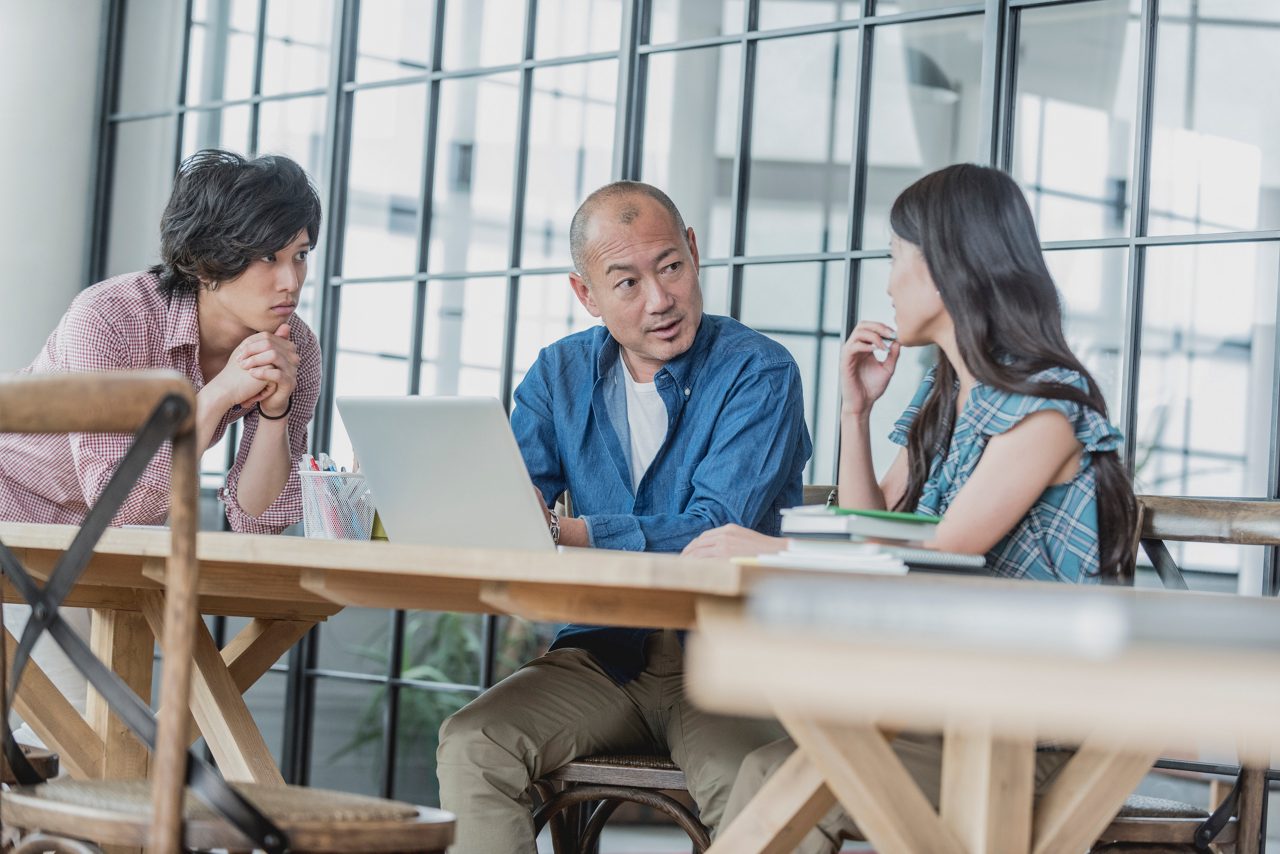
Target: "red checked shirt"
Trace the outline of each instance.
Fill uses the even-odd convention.
[[[88,288],[78,295],[34,362],[21,373],[76,372],[167,367],[187,377],[198,392],[206,383],[199,364],[198,307],[194,293],[168,298],[158,290],[159,279],[151,272],[121,275]],[[78,525],[107,482],[133,438],[127,435],[91,434],[28,435],[0,434],[0,520]],[[290,476],[279,497],[257,517],[248,514],[237,502],[237,484],[258,427],[259,414],[234,407],[223,416],[211,439],[216,444],[231,422],[244,417],[239,453],[220,493],[232,530],[251,533],[278,533],[303,517],[297,464],[307,445],[307,427],[315,408],[321,384],[321,359],[316,335],[296,316],[288,322],[300,359],[289,422]],[[114,524],[163,524],[169,509],[171,450],[167,443],[151,462],[114,519]]]

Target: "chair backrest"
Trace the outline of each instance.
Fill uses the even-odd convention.
[[[194,391],[185,377],[170,371],[113,372],[0,377],[0,433],[137,433],[162,412],[173,423],[164,432],[172,441],[170,516],[171,541],[166,578],[165,624],[162,639],[161,710],[153,759],[153,817],[147,849],[172,852],[180,849],[183,790],[187,769],[185,736],[196,625],[198,619],[196,541],[198,480]]]
[[[818,484],[814,485],[804,485],[802,491],[802,505],[826,505],[829,499],[835,491],[836,487],[832,485],[827,485]]]
[[[1185,580],[1165,545],[1165,541],[1197,542],[1242,545],[1280,546],[1280,501],[1174,497],[1139,495],[1140,542],[1165,587],[1187,589]]]
[[[1188,589],[1184,576],[1165,545],[1165,541],[1198,542],[1238,545],[1280,546],[1280,501],[1176,497],[1138,495],[1140,543],[1150,559],[1165,588]],[[1233,809],[1237,812],[1239,824],[1237,832],[1241,851],[1261,851],[1265,829],[1265,805],[1269,769],[1243,765],[1232,793],[1215,812],[1212,822],[1220,825]]]

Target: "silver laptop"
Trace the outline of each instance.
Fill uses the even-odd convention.
[[[542,511],[501,403],[493,398],[427,397],[341,397],[336,403],[362,471],[366,475],[379,516],[390,541],[462,547],[480,547],[551,551],[554,547]]]

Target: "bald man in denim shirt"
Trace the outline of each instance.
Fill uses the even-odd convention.
[[[548,508],[548,525],[561,545],[678,553],[700,533],[731,523],[776,536],[780,527],[779,509],[800,503],[803,468],[811,455],[798,368],[786,348],[729,318],[703,314],[696,239],[669,198],[657,188],[636,182],[615,182],[591,194],[574,217],[570,237],[575,269],[569,280],[580,302],[604,324],[545,347],[517,390],[512,425],[532,480],[548,507],[567,489],[577,517],[560,519]],[[668,753],[683,771],[704,823],[715,829],[743,757],[781,733],[774,722],[716,716],[694,707],[683,695],[683,633],[650,629],[569,625],[560,630],[549,652],[494,687],[443,724],[438,759],[442,806],[458,815],[456,854],[536,853],[529,789],[532,781],[583,755],[598,753]]]

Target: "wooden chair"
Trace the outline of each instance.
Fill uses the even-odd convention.
[[[1199,542],[1244,545],[1280,546],[1280,501],[1264,500],[1259,501],[1148,496],[1138,496],[1141,513],[1140,543],[1165,588],[1186,590],[1188,585],[1165,545],[1165,541]],[[1164,799],[1131,796],[1115,820],[1100,837],[1094,851],[1151,851],[1153,845],[1165,846],[1158,850],[1196,851],[1196,838],[1211,813],[1198,807]],[[1267,769],[1243,766],[1235,787],[1216,819],[1223,827],[1212,843],[1219,847],[1232,847],[1240,854],[1256,854],[1262,850],[1264,804],[1267,793]]]
[[[699,854],[710,845],[710,832],[690,809],[666,792],[688,792],[684,773],[668,756],[602,755],[582,757],[545,776],[533,784],[540,803],[535,809],[534,818],[537,831],[549,824],[556,854],[590,854],[596,850],[604,825],[623,802],[637,803],[657,810],[667,816],[689,836],[693,852]],[[801,504],[826,504],[835,489],[830,485],[808,485],[803,487]],[[571,502],[567,493],[562,496],[560,507],[565,515],[571,513]]]
[[[809,505],[835,503],[836,486],[830,485],[819,485],[805,485],[802,489],[802,505]]]
[[[190,385],[176,373],[157,371],[0,378],[0,432],[136,432],[134,443],[83,524],[77,538],[44,587],[37,587],[11,552],[0,544],[5,578],[33,606],[31,622],[44,625],[125,723],[152,749],[152,781],[60,780],[26,785],[0,793],[0,807],[7,827],[34,832],[15,847],[18,854],[49,851],[96,852],[99,845],[146,846],[149,852],[174,852],[184,848],[313,852],[443,852],[453,837],[453,818],[447,813],[397,802],[289,786],[237,785],[230,788],[213,768],[187,752],[187,727],[193,651],[198,620],[196,540],[198,483],[194,393]],[[167,562],[160,719],[89,651],[89,647],[57,615],[57,607],[90,557],[94,544],[152,455],[166,438],[172,441],[171,544]],[[7,754],[19,778],[34,776],[29,765],[12,749]]]
[[[550,823],[553,849],[557,854],[591,854],[598,850],[599,839],[605,824],[622,803],[629,802],[652,808],[666,815],[689,836],[694,854],[701,854],[710,844],[710,832],[690,809],[666,792],[688,792],[684,772],[666,756],[602,754],[580,758],[545,776],[533,785],[540,802],[533,813],[536,832]]]

